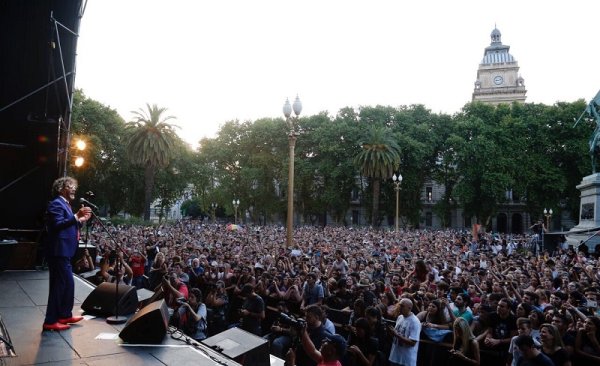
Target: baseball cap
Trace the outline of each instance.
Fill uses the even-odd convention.
[[[338,357],[341,358],[344,356],[346,350],[347,344],[345,340],[342,336],[335,334],[329,334],[324,338],[323,342],[327,342],[334,345],[335,346]]]

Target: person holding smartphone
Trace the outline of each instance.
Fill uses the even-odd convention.
[[[392,366],[400,365],[411,366],[416,366],[417,362],[417,356],[421,330],[421,323],[412,312],[413,302],[407,298],[403,298],[400,302],[400,313],[395,326],[389,326],[388,330],[393,339],[392,346],[389,357],[389,361]]]

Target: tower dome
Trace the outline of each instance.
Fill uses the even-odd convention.
[[[501,32],[495,27],[493,31],[491,33],[491,43],[492,45],[497,44],[502,44],[501,41]]]
[[[481,64],[491,64],[508,63],[517,62],[514,58],[509,52],[510,46],[502,44],[501,39],[501,32],[495,27],[491,33],[491,42],[490,46],[486,47],[483,60],[482,59]]]
[[[519,68],[518,63],[514,57],[510,54],[510,46],[502,43],[501,37],[501,33],[495,25],[490,34],[491,40],[490,45],[485,48],[483,58],[480,62],[472,96],[472,100],[496,105],[502,103],[525,102],[526,98],[526,92],[524,79],[519,74]]]

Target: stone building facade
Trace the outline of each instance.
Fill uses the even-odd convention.
[[[495,105],[502,103],[525,102],[526,92],[524,80],[519,73],[519,64],[510,52],[510,46],[502,44],[500,31],[495,27],[491,33],[491,43],[484,51],[484,56],[479,65],[472,95],[472,100]],[[420,226],[427,228],[439,228],[445,225],[455,228],[468,228],[477,221],[474,217],[465,217],[463,210],[459,207],[452,209],[448,223],[444,223],[442,219],[435,213],[434,206],[444,198],[446,188],[434,181],[427,181],[421,192],[421,199],[423,208],[421,213]],[[527,232],[532,220],[525,211],[525,203],[517,197],[513,197],[512,191],[506,191],[506,201],[501,203],[497,213],[490,223],[491,230],[506,233],[513,233],[517,234]]]
[[[495,105],[502,103],[525,102],[526,96],[526,92],[524,80],[519,74],[519,68],[518,63],[514,57],[509,53],[510,46],[502,44],[500,31],[496,27],[491,34],[491,44],[484,51],[484,56],[479,65],[477,72],[477,78],[474,85],[474,90],[472,96],[472,101],[479,101]]]

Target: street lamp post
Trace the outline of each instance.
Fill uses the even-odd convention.
[[[398,232],[399,228],[399,191],[402,180],[402,176],[399,172],[398,175],[394,174],[392,178],[394,183],[394,189],[396,193],[396,199],[395,218],[395,231]]]
[[[239,198],[238,200],[234,199],[232,202],[234,209],[234,224],[237,224],[238,209],[240,202]]]
[[[216,213],[217,203],[211,203],[212,213],[213,224],[217,223],[216,222]]]
[[[295,130],[294,122],[298,122],[297,121],[302,109],[302,103],[297,95],[292,107],[288,98],[283,107],[283,111],[289,130],[288,136],[289,146],[289,159],[288,182],[288,193],[287,214],[286,237],[286,247],[291,247],[293,243],[293,209],[294,187],[294,160],[295,156],[294,152],[295,148],[295,144],[298,134]],[[292,117],[292,108],[296,117]]]
[[[546,221],[546,228],[548,231],[550,227],[549,226],[550,220],[553,214],[553,210],[552,209],[546,210],[548,209],[544,208],[544,214]]]
[[[542,227],[542,251],[544,250],[545,242],[545,235],[544,235],[546,230],[549,230],[549,226],[550,220],[553,214],[553,210],[544,208],[543,212],[544,214],[546,227]]]

